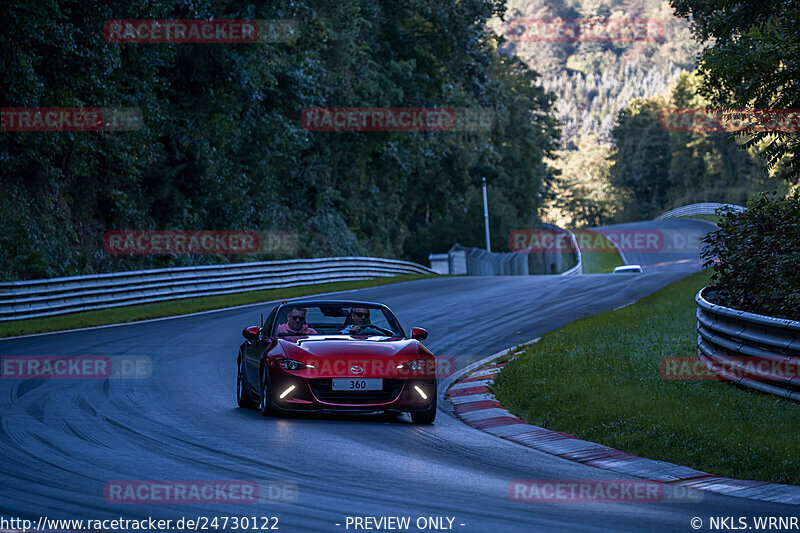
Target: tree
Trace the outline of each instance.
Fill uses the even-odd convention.
[[[574,150],[563,150],[556,152],[557,157],[552,164],[560,173],[551,191],[553,196],[543,205],[542,219],[562,227],[573,228],[589,227],[602,225],[611,221],[616,209],[615,203],[616,199],[609,180],[610,154],[612,149],[610,144],[600,142],[596,136],[585,136],[576,139],[576,146]]]
[[[797,110],[800,106],[800,66],[797,62],[800,52],[800,10],[793,1],[780,0],[670,0],[676,14],[693,20],[697,40],[710,45],[703,53],[699,69],[703,79],[702,92],[714,106],[731,109]],[[800,178],[800,140],[796,114],[791,131],[740,131],[736,135],[745,137],[742,149],[757,145],[770,170],[783,163],[789,169],[784,178],[795,184]]]
[[[495,0],[389,1],[362,0],[285,2],[198,0],[117,1],[100,6],[77,0],[50,1],[18,0],[0,4],[4,24],[0,31],[0,107],[139,107],[145,126],[134,132],[0,132],[0,277],[12,279],[255,259],[251,256],[110,255],[102,249],[104,231],[119,229],[242,229],[297,232],[300,256],[363,254],[426,261],[429,253],[460,243],[481,244],[481,205],[475,201],[481,177],[486,176],[492,188],[493,232],[503,242],[502,232],[534,223],[542,188],[549,184],[551,171],[543,162],[558,134],[550,113],[551,102],[526,65],[499,52],[498,38],[486,30],[485,21],[501,12],[503,3]],[[102,30],[105,20],[124,19],[292,19],[299,29],[299,37],[291,42],[247,44],[125,44],[105,42]],[[495,117],[492,128],[479,135],[450,132],[316,132],[303,129],[299,115],[307,107],[447,107],[489,110]]]
[[[677,108],[704,108],[708,102],[696,92],[701,80],[696,73],[683,73],[669,96],[635,102],[621,114],[613,132],[618,147],[611,157],[610,182],[622,196],[622,209],[616,218],[623,222],[651,218],[671,208],[698,202],[719,202],[743,205],[753,193],[770,188],[782,192],[788,192],[786,184],[778,179],[769,177],[763,162],[752,148],[743,150],[724,132],[683,130],[666,127],[668,123],[662,120],[665,112],[673,112]]]
[[[662,209],[666,192],[669,187],[669,169],[671,150],[669,134],[660,125],[660,117],[665,104],[658,99],[634,101],[630,106],[619,113],[617,124],[612,131],[616,149],[611,158],[611,184],[625,196],[622,208],[624,220],[641,220],[649,218],[653,213]]]
[[[740,149],[738,144],[724,132],[680,131],[670,131],[670,140],[672,149],[669,173],[669,188],[663,209],[699,202],[720,202],[744,205],[751,194],[771,186],[783,190],[783,184],[770,182],[763,163],[756,155],[754,149]],[[684,73],[680,77],[672,95],[670,107],[681,109],[702,109],[710,104],[698,91],[702,81],[698,73]]]

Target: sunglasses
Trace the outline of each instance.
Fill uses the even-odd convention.
[[[366,318],[370,316],[369,312],[364,313],[354,312],[354,316],[359,316],[357,317]]]
[[[294,320],[305,320],[305,316],[304,315],[302,316],[289,315],[288,318]]]

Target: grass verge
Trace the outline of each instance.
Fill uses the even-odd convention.
[[[367,280],[338,282],[246,292],[223,295],[181,299],[149,304],[145,304],[82,312],[51,317],[29,319],[0,323],[0,337],[4,337],[127,322],[170,316],[274,300],[287,299],[322,293],[372,287],[433,277],[429,275],[404,275],[400,276],[376,278]]]
[[[721,219],[720,215],[712,214],[700,214],[696,215],[691,215],[678,218],[698,219],[708,221],[718,225]]]
[[[660,378],[659,360],[672,356],[696,357],[695,305],[693,297],[700,288],[708,284],[710,272],[702,272],[667,287],[627,307],[578,320],[546,335],[505,367],[496,380],[492,390],[505,407],[531,424],[564,432],[641,456],[668,461],[724,476],[778,483],[800,484],[800,405],[777,397],[739,388],[724,382],[710,381],[667,381]]]
[[[585,229],[585,233],[591,234],[591,249],[586,251],[582,250],[583,272],[588,274],[597,273],[611,273],[615,267],[625,265],[614,244],[601,233]]]

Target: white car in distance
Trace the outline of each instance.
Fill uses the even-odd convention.
[[[636,274],[637,273],[643,273],[643,269],[640,265],[633,264],[620,266],[614,268],[612,273],[630,274],[632,273]]]

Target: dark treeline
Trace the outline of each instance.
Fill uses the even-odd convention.
[[[613,131],[616,151],[610,173],[611,184],[623,193],[622,219],[633,220],[649,217],[664,209],[697,201],[722,201],[743,204],[755,192],[769,189],[784,195],[800,178],[800,136],[797,130],[797,110],[800,105],[800,72],[796,59],[800,51],[800,10],[795,3],[778,0],[743,0],[734,5],[724,0],[670,0],[677,15],[691,18],[695,38],[704,45],[696,76],[682,75],[668,102],[658,98],[636,102],[620,113]],[[685,108],[771,111],[775,117],[785,113],[784,126],[764,129],[743,128],[733,133],[669,132],[660,126],[660,114],[669,107]]]
[[[103,233],[120,229],[243,229],[298,232],[298,256],[363,254],[425,261],[428,253],[445,250],[456,241],[472,246],[482,244],[480,181],[484,175],[489,182],[493,237],[499,250],[510,230],[535,224],[540,195],[552,178],[542,158],[550,153],[558,133],[549,112],[551,101],[534,83],[536,74],[519,61],[498,53],[497,38],[483,28],[487,19],[503,10],[503,1],[343,0],[335,2],[117,1],[102,5],[93,2],[30,0],[2,4],[0,104],[4,107],[139,107],[143,112],[143,128],[130,132],[1,132],[0,142],[0,277],[8,280],[220,261],[256,259],[239,256],[112,256],[103,251]],[[314,132],[301,128],[300,113],[306,107],[428,107],[491,108],[495,119],[490,133],[424,132]],[[296,41],[250,44],[114,44],[103,39],[103,22],[115,19],[213,19],[292,19],[301,31]]]
[[[703,82],[698,92],[713,105],[726,109],[755,109],[797,113],[800,108],[800,66],[797,59],[800,54],[800,8],[796,2],[784,0],[669,0],[677,15],[692,19],[695,38],[705,46],[699,67]],[[737,134],[744,148],[756,147],[760,156],[765,160],[769,169],[778,169],[789,183],[796,184],[800,181],[800,135],[795,125],[782,131],[742,131]]]
[[[620,113],[612,133],[616,148],[611,157],[612,164],[609,173],[610,182],[617,192],[616,198],[618,210],[615,219],[622,222],[651,219],[668,209],[699,202],[720,202],[744,205],[752,195],[771,188],[784,194],[789,191],[786,181],[777,176],[770,177],[762,159],[758,157],[754,148],[747,150],[741,148],[729,132],[682,131],[678,128],[670,128],[665,118],[668,113],[687,109],[704,109],[710,106],[698,93],[697,88],[700,80],[697,75],[683,73],[669,99],[661,97],[634,101]]]

